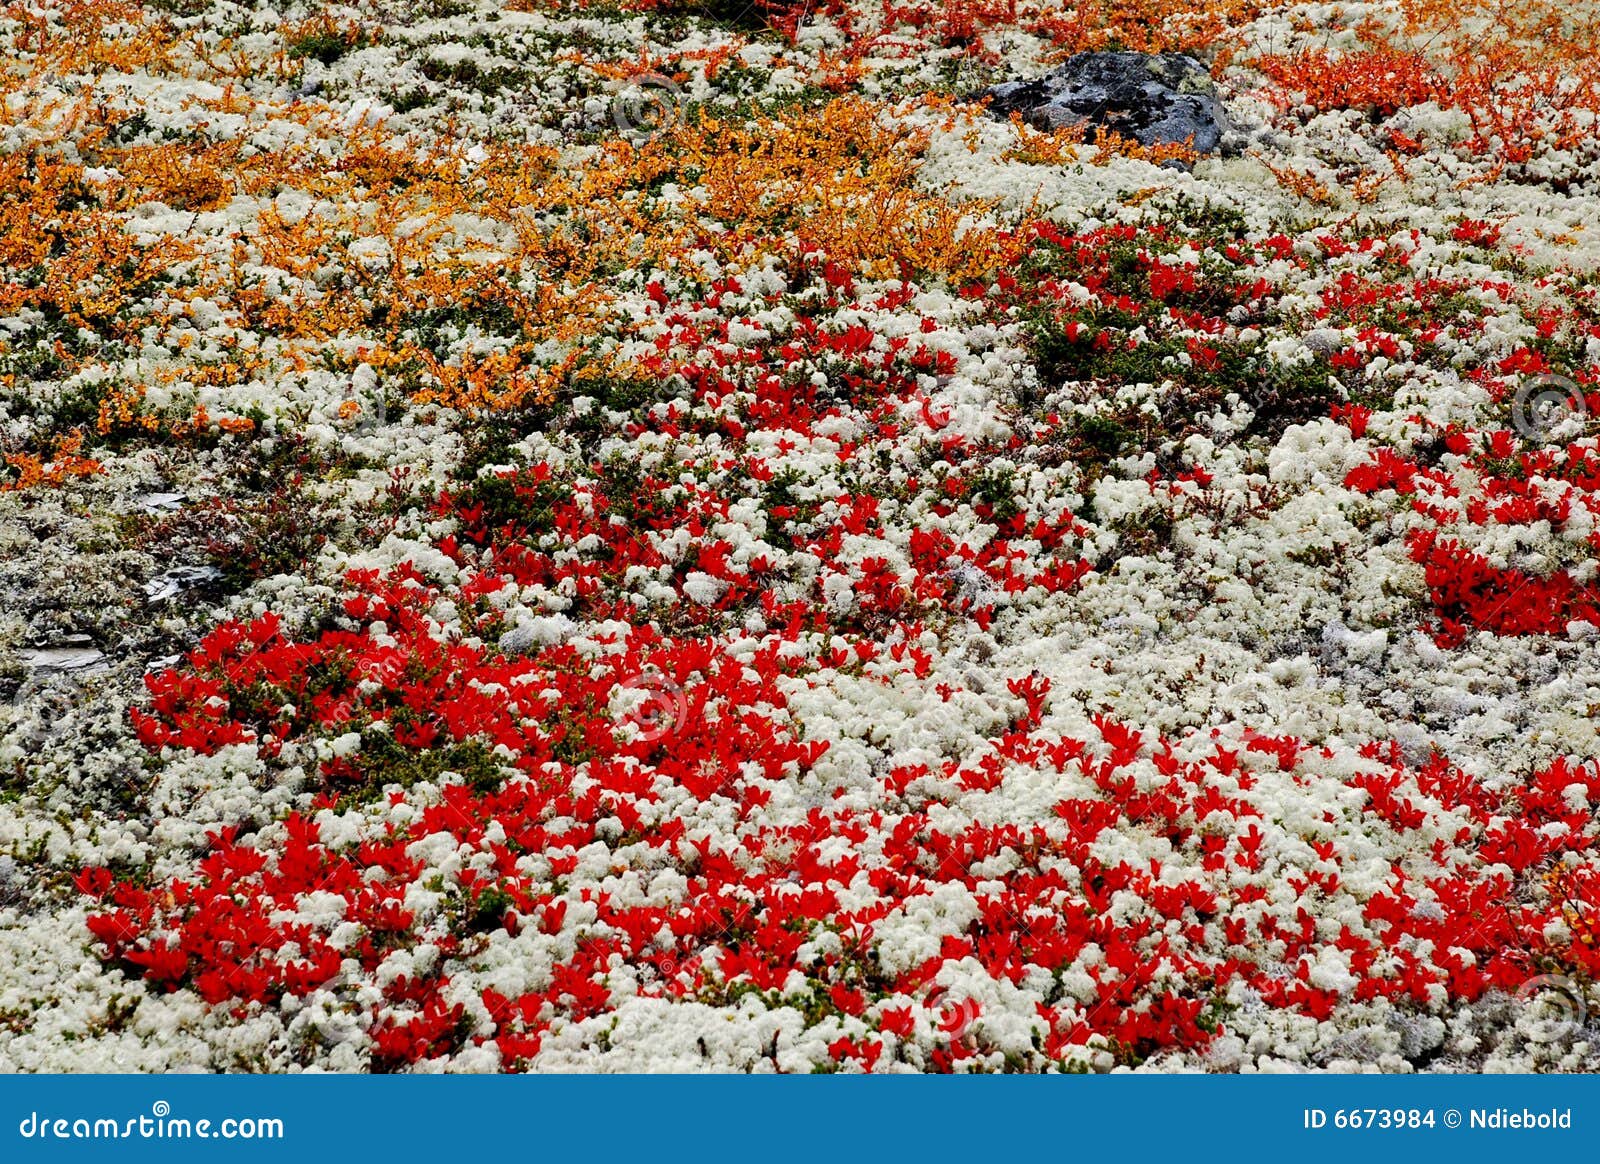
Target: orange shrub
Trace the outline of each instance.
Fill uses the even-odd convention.
[[[1264,55],[1249,62],[1281,89],[1276,100],[1283,109],[1297,103],[1297,93],[1316,110],[1357,109],[1388,117],[1403,108],[1431,101],[1467,113],[1473,129],[1465,147],[1470,153],[1492,159],[1498,167],[1526,162],[1546,147],[1568,149],[1592,134],[1590,114],[1600,113],[1600,18],[1594,11],[1537,0],[1503,3],[1498,0],[1404,0],[1398,30],[1367,20],[1356,28],[1367,47],[1339,53],[1316,47],[1291,55]],[[1417,143],[1407,139],[1392,142],[1398,148],[1415,150]]]
[[[1377,48],[1335,55],[1323,49],[1311,49],[1292,55],[1271,55],[1253,59],[1252,65],[1286,90],[1304,93],[1306,102],[1319,111],[1354,109],[1372,111],[1387,118],[1399,109],[1433,100],[1441,84],[1431,65],[1420,52]],[[1287,95],[1280,97],[1280,104],[1289,104]]]
[[[58,486],[70,479],[92,476],[104,472],[100,463],[81,454],[84,435],[76,431],[56,439],[53,451],[48,461],[35,454],[25,452],[5,455],[6,464],[18,474],[14,480],[0,483],[0,492],[22,491],[41,486]]]

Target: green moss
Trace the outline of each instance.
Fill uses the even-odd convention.
[[[469,909],[464,920],[468,932],[485,933],[501,927],[508,911],[514,909],[515,903],[511,896],[497,887],[490,887],[482,892]]]
[[[1117,456],[1125,449],[1134,443],[1137,434],[1114,419],[1098,415],[1081,415],[1072,417],[1068,429],[1069,434],[1088,447],[1100,458],[1108,460]]]
[[[502,786],[508,772],[485,744],[475,739],[427,748],[416,748],[398,743],[388,733],[370,732],[365,735],[361,751],[352,759],[360,776],[355,785],[342,785],[340,789],[346,800],[359,803],[376,799],[387,785],[397,785],[405,789],[424,782],[437,782],[446,773],[455,773],[476,791],[491,792]]]
[[[525,68],[506,66],[481,67],[469,57],[448,64],[434,59],[428,59],[421,64],[420,70],[425,78],[436,83],[446,83],[470,89],[486,96],[492,96],[507,88],[527,88],[532,82],[532,74]]]
[[[523,537],[534,537],[554,528],[554,506],[571,497],[571,482],[555,477],[541,481],[526,473],[489,473],[477,477],[459,498],[461,508],[479,508],[482,514],[474,525],[491,530],[499,530],[509,526],[521,530]]]
[[[367,47],[371,43],[365,30],[359,30],[349,39],[339,30],[328,28],[309,33],[288,44],[289,55],[296,59],[314,59],[325,65],[332,65],[348,52]]]
[[[989,511],[988,521],[1004,526],[1022,512],[1016,498],[1017,490],[1016,473],[1013,469],[989,467],[969,481],[968,499],[972,505],[986,507]]]
[[[391,91],[387,97],[387,101],[397,114],[405,114],[428,106],[433,101],[427,90],[421,86],[415,86],[405,92]]]

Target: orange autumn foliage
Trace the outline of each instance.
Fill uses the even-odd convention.
[[[1049,131],[1036,130],[1027,124],[1019,114],[1014,113],[1010,119],[1019,134],[1019,143],[1004,153],[1003,158],[1032,164],[1067,165],[1087,159],[1093,165],[1104,165],[1115,157],[1127,157],[1159,165],[1170,160],[1192,165],[1200,156],[1190,143],[1158,143],[1152,146],[1143,145],[1133,138],[1103,129],[1094,133],[1091,153],[1083,149],[1089,143],[1090,133],[1088,125],[1072,125]]]
[[[1595,116],[1600,114],[1600,12],[1541,0],[1467,0],[1463,5],[1432,0],[1403,0],[1398,28],[1369,19],[1355,28],[1363,44],[1341,52],[1315,46],[1293,54],[1262,55],[1249,62],[1278,87],[1275,99],[1283,109],[1302,100],[1318,111],[1355,109],[1388,118],[1401,109],[1430,102],[1466,113],[1473,131],[1464,146],[1470,154],[1488,158],[1498,166],[1524,164],[1545,149],[1567,150],[1591,136]],[[1395,146],[1417,145],[1408,138]]]
[[[257,107],[228,90],[193,103],[229,115],[227,135],[213,130],[159,143],[114,144],[127,112],[85,100],[65,109],[0,112],[0,123],[28,117],[32,147],[0,156],[0,308],[40,307],[102,337],[163,346],[171,354],[139,375],[171,389],[166,417],[152,416],[142,385],[101,379],[98,431],[195,432],[197,415],[219,429],[248,427],[244,417],[210,417],[183,403],[201,388],[228,387],[319,366],[351,366],[329,346],[358,342],[364,361],[400,379],[415,402],[462,408],[505,406],[556,392],[563,377],[592,373],[576,355],[609,323],[615,274],[645,263],[691,269],[695,252],[711,251],[730,272],[778,257],[817,254],[860,276],[967,279],[994,269],[993,232],[968,223],[981,206],[959,206],[916,183],[928,137],[883,117],[883,108],[857,96],[753,119],[681,117],[650,141],[604,141],[584,166],[573,167],[551,148],[490,142],[471,157],[448,125],[426,146],[374,120],[353,126],[317,100]],[[153,202],[198,216],[241,196],[256,200],[250,225],[215,244],[130,232],[129,212]],[[410,330],[426,312],[464,309],[514,321],[510,342],[493,353],[448,353],[418,344]],[[244,150],[253,126],[268,120],[297,122],[305,132],[272,151]],[[191,306],[224,324],[234,338],[195,345]],[[98,44],[108,6],[89,5],[75,15],[85,43]],[[95,351],[59,353],[67,375],[95,364]],[[690,205],[656,196],[666,183],[700,192]],[[262,68],[277,68],[277,50],[257,59]],[[71,139],[73,158],[53,143]]]
[[[81,454],[84,438],[81,432],[75,431],[57,439],[48,460],[34,454],[25,452],[5,455],[6,464],[17,474],[14,480],[0,483],[0,492],[19,492],[42,486],[58,486],[71,479],[93,476],[104,472],[100,463]]]
[[[1252,60],[1253,66],[1286,90],[1303,91],[1311,105],[1320,112],[1332,109],[1363,109],[1388,117],[1398,109],[1434,99],[1439,80],[1427,58],[1421,52],[1379,48],[1335,55],[1323,49],[1310,49],[1291,55],[1266,56]],[[1288,96],[1279,96],[1280,104],[1288,104]]]

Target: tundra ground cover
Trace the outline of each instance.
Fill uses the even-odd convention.
[[[5,547],[0,654],[9,701],[0,746],[0,1063],[11,1069],[676,1070],[1593,1069],[1600,783],[1596,244],[1594,27],[1571,6],[1043,4],[366,4],[326,7],[71,0],[0,11],[0,531]],[[968,99],[985,84],[1107,46],[1202,53],[1236,121],[1221,157],[994,120]]]

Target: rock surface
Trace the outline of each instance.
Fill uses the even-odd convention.
[[[1217,150],[1228,125],[1227,115],[1207,69],[1193,57],[1176,54],[1147,54],[1132,52],[1078,53],[1050,74],[1034,80],[1006,82],[986,90],[991,113],[1004,118],[1016,111],[1038,129],[1055,129],[1086,122],[1132,138],[1146,146],[1190,143],[1201,155]]]

